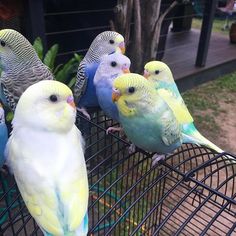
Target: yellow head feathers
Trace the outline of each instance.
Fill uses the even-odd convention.
[[[116,50],[116,52],[122,52],[120,53],[124,54],[126,49],[125,46],[124,37],[122,35],[118,34],[115,38],[114,42],[115,40],[115,42],[118,46]]]
[[[167,64],[163,63],[165,62],[157,61],[149,61],[144,67],[144,77],[150,80],[162,80],[167,82],[169,81],[173,81],[173,76],[171,71]]]
[[[117,103],[117,106],[120,112],[125,116],[132,116],[138,112],[145,111],[147,105],[151,105],[155,99],[154,99],[157,95],[156,91],[155,90],[150,84],[143,76],[133,73],[128,73],[130,74],[125,74],[120,76],[116,78],[113,84],[113,92],[112,97],[113,101]]]
[[[70,130],[74,124],[76,111],[73,98],[72,91],[64,84],[60,82],[51,80],[43,80],[27,88],[20,98],[15,111],[15,117],[14,115],[13,125],[21,125],[49,131],[61,132],[65,132]]]

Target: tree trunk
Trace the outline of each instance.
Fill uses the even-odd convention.
[[[173,1],[169,8],[166,9],[162,14],[160,13],[161,5],[161,0],[118,0],[118,3],[115,9],[115,30],[123,35],[125,38],[127,46],[127,54],[131,60],[131,70],[139,73],[143,71],[143,67],[147,62],[151,60],[155,60],[158,50],[158,45],[160,37],[160,32],[163,20],[170,11],[178,4],[177,0]],[[133,23],[131,27],[131,21],[133,18]]]

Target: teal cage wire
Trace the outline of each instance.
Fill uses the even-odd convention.
[[[221,236],[226,235],[231,236],[236,235],[236,164],[226,161],[224,156],[236,157],[228,153],[218,154],[209,149],[188,144],[181,147],[173,154],[156,166],[152,166],[151,161],[152,154],[139,150],[132,154],[128,152],[129,143],[125,139],[112,134],[106,135],[106,128],[114,123],[98,111],[93,113],[91,122],[78,115],[77,123],[84,135],[86,142],[86,157],[90,190],[89,215],[89,235],[123,236],[130,235],[143,235],[147,236],[158,235],[198,235]],[[5,171],[0,177],[0,235],[6,236],[17,235],[42,235],[41,231],[29,214],[19,193],[13,177]]]

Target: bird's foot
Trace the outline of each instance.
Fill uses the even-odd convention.
[[[162,155],[156,153],[156,154],[153,155],[152,160],[152,166],[158,165],[158,163],[160,160],[164,160],[166,156],[167,155],[162,154]]]
[[[106,134],[107,134],[115,132],[119,132],[123,130],[121,127],[109,127],[108,129],[107,127]]]
[[[86,109],[82,107],[83,108],[77,108],[77,111],[81,112],[88,120],[91,120],[91,118],[89,114]]]
[[[134,143],[132,143],[128,148],[128,152],[129,154],[133,154],[136,150],[136,147]]]

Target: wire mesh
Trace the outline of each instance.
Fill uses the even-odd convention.
[[[117,125],[105,116],[101,111],[93,112],[91,122],[78,115],[77,123],[86,140],[86,158],[90,190],[89,215],[89,235],[113,235],[117,236],[136,235],[205,235],[236,235],[236,164],[226,160],[225,155],[236,158],[228,153],[218,154],[209,149],[188,144],[181,147],[164,161],[156,166],[152,166],[151,161],[152,154],[147,153],[142,150],[138,150],[130,155],[128,151],[129,144],[124,138],[112,134],[106,135],[106,128],[111,125]],[[5,171],[0,176],[0,235],[6,236],[17,235],[42,235],[41,231],[29,214],[18,191],[13,177]]]

